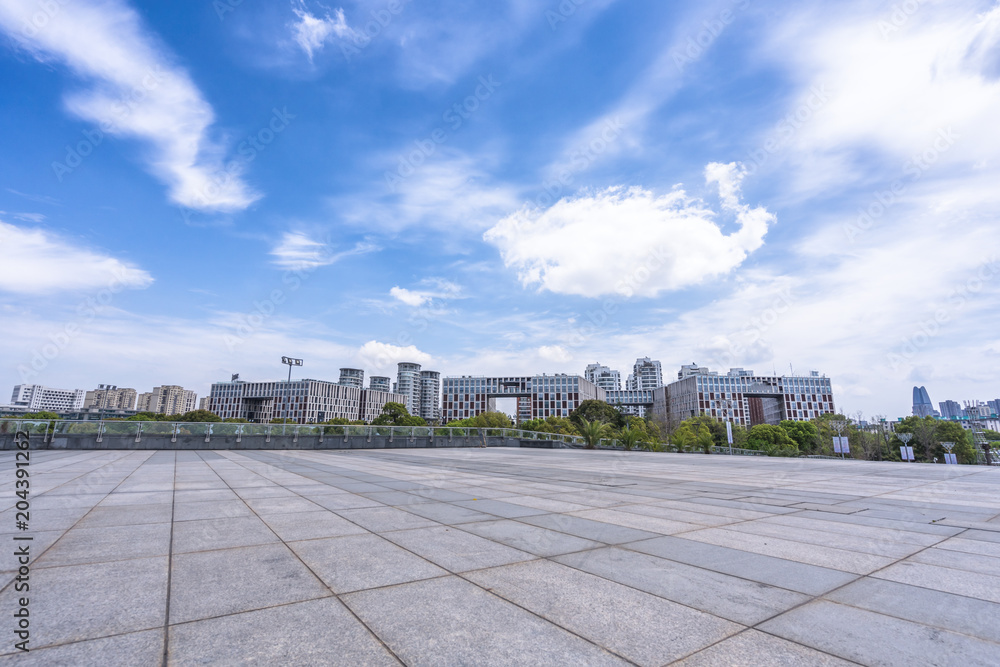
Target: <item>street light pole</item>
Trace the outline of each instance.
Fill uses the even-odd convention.
[[[282,358],[282,363],[289,366],[288,379],[286,384],[285,401],[285,405],[283,421],[283,434],[284,432],[284,425],[287,421],[287,416],[290,406],[290,386],[292,367],[295,366],[303,366],[303,360],[284,356]]]

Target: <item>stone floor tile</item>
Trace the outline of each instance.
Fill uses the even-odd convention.
[[[716,667],[722,665],[729,665],[743,667],[845,667],[858,664],[764,633],[750,629],[699,652],[686,659],[674,664],[678,667]]]
[[[402,547],[419,555],[452,572],[460,572],[512,563],[537,558],[533,554],[506,546],[463,531],[460,527],[438,526],[434,527],[384,533],[385,538]]]

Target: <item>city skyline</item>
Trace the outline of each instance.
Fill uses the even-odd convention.
[[[206,395],[211,383],[231,376],[282,379],[281,354],[304,358],[308,376],[335,379],[345,365],[388,377],[403,360],[447,374],[529,375],[540,369],[577,374],[596,360],[626,375],[634,360],[650,354],[670,370],[689,363],[795,375],[819,368],[833,379],[838,408],[849,413],[908,415],[913,384],[953,399],[1000,395],[1000,244],[996,240],[999,100],[994,62],[1000,6],[981,0],[894,10],[893,4],[729,2],[682,6],[647,1],[528,4],[516,0],[482,5],[355,0],[331,7],[309,0],[258,5],[233,1],[160,4],[120,0],[36,4],[0,0],[0,86],[19,93],[0,104],[7,132],[0,156],[0,302],[0,385],[153,387],[168,381]]]

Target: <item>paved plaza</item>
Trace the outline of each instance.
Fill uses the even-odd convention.
[[[0,662],[21,665],[684,665],[1000,665],[1000,468],[628,452],[488,448],[334,451],[31,451],[30,531],[16,531],[14,454],[1,454],[3,577]],[[31,535],[30,594],[15,592],[14,537]],[[15,653],[15,611],[21,596],[30,597],[31,653]]]

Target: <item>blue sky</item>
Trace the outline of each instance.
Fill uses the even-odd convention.
[[[637,356],[660,358],[668,378],[683,363],[771,372],[818,370],[832,376],[839,408],[893,416],[908,414],[911,385],[926,385],[934,401],[1000,396],[1000,245],[996,240],[1000,166],[1000,5],[994,2],[680,3],[601,0],[462,2],[177,2],[0,0],[0,109],[4,130],[0,155],[0,387],[31,381],[61,387],[184,385],[204,395],[210,383],[239,371],[244,379],[282,378],[281,355],[303,357],[305,376],[335,380],[341,365],[392,376],[397,360],[417,361],[448,374],[578,373],[595,360],[627,373]]]

